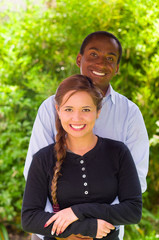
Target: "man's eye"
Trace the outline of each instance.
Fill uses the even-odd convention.
[[[91,52],[90,55],[94,57],[98,56],[97,55],[97,53],[93,52]]]
[[[110,61],[114,61],[113,57],[107,57],[107,60]]]

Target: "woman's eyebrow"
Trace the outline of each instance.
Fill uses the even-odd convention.
[[[62,106],[65,108],[73,108],[73,106]]]
[[[92,106],[84,106],[81,108],[92,108]]]

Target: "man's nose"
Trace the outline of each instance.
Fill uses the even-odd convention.
[[[105,56],[101,56],[97,58],[99,59],[96,60],[96,64],[102,67],[105,67],[107,64],[107,58]]]

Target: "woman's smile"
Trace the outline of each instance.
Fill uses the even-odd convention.
[[[75,130],[83,130],[85,128],[86,124],[79,124],[81,125],[77,124],[76,125],[74,124],[70,124],[70,127]]]

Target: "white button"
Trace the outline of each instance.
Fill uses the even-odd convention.
[[[88,191],[83,192],[86,194],[88,194]]]
[[[86,183],[85,181],[84,186],[87,186],[87,182]]]
[[[83,164],[84,162],[84,160],[80,160],[80,163]]]
[[[81,176],[84,178],[86,178],[86,175],[84,174]]]
[[[85,167],[84,168],[83,166],[82,171],[85,171]]]

